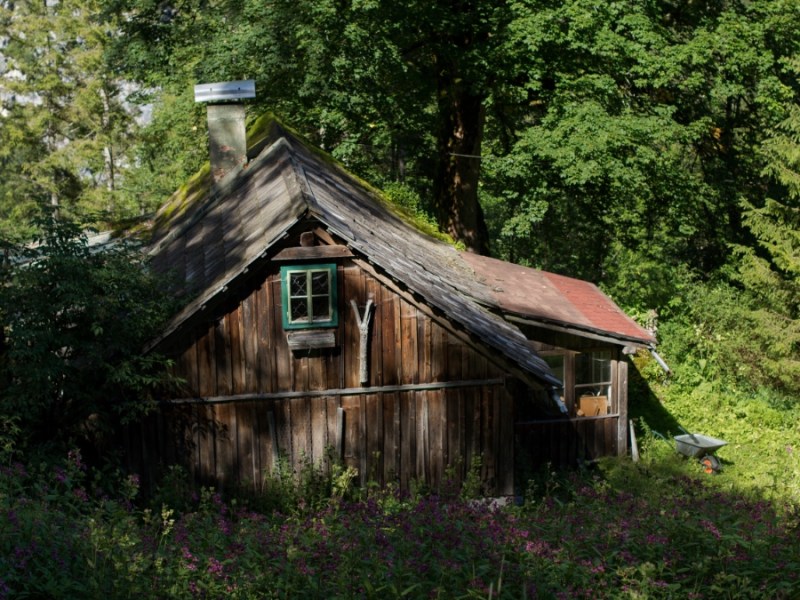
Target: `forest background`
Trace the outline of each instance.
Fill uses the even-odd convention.
[[[526,598],[795,598],[799,591],[800,490],[800,189],[800,1],[796,0],[429,0],[0,0],[0,348],[0,598],[393,597]],[[409,497],[351,486],[354,473],[344,469],[324,476],[312,465],[294,477],[266,477],[264,498],[225,498],[211,490],[196,491],[176,468],[147,499],[138,494],[137,477],[117,469],[113,424],[147,410],[150,389],[163,384],[161,359],[137,352],[171,310],[158,284],[124,246],[102,253],[88,247],[88,230],[124,229],[148,217],[207,161],[205,107],[193,103],[194,84],[254,78],[258,96],[248,105],[249,119],[271,111],[406,209],[431,219],[467,249],[595,282],[643,325],[656,329],[669,376],[645,352],[632,357],[630,411],[640,435],[641,463],[621,459],[570,473],[541,472],[523,484],[521,506],[495,512],[472,502],[480,487],[416,491]],[[724,439],[721,475],[709,478],[662,440],[682,427]],[[105,455],[92,457],[90,438],[106,435]],[[36,258],[20,269],[17,257]]]
[[[668,383],[645,356],[637,363],[654,390],[695,401],[682,407],[683,417],[719,415],[720,423],[741,422],[741,433],[760,427],[757,419],[778,410],[780,427],[791,429],[800,391],[800,168],[800,4],[796,0],[708,1],[623,0],[391,2],[368,0],[65,0],[46,2],[1,0],[0,4],[0,235],[6,248],[35,238],[44,208],[102,230],[147,217],[208,159],[204,107],[192,101],[195,83],[254,78],[259,96],[248,107],[251,119],[270,110],[400,204],[434,219],[464,247],[511,261],[595,282],[644,325],[659,327],[660,350],[674,370]]]

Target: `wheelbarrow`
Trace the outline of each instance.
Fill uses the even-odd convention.
[[[721,469],[721,464],[718,458],[713,453],[727,444],[727,442],[713,437],[700,434],[685,433],[674,437],[676,449],[679,453],[691,458],[697,458],[701,464],[705,473],[712,474],[718,473]]]

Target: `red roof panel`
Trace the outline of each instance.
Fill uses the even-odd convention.
[[[490,303],[502,311],[538,321],[582,329],[587,331],[619,338],[631,342],[648,345],[656,343],[654,336],[635,322],[595,285],[589,282],[525,267],[495,259],[464,252],[461,256],[474,271],[478,280],[486,286]]]

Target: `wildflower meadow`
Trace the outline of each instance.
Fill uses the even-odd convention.
[[[402,494],[392,489],[358,489],[328,481],[328,487],[308,484],[322,479],[321,473],[274,483],[266,496],[224,496],[210,488],[194,492],[177,469],[164,487],[147,500],[140,498],[137,477],[95,472],[84,465],[79,452],[73,451],[58,464],[35,467],[14,461],[3,466],[0,491],[0,599],[15,598],[521,598],[797,598],[800,594],[800,512],[788,505],[782,506],[722,487],[678,462],[612,460],[585,470],[559,474],[544,471],[531,479],[524,496],[508,507],[466,497],[463,490]],[[339,471],[339,481],[352,482],[346,471]]]

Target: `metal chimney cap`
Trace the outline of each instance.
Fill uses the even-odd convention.
[[[222,82],[196,85],[194,88],[195,96],[195,102],[209,102],[229,100],[235,100],[255,97],[255,80],[242,80],[240,81]]]

